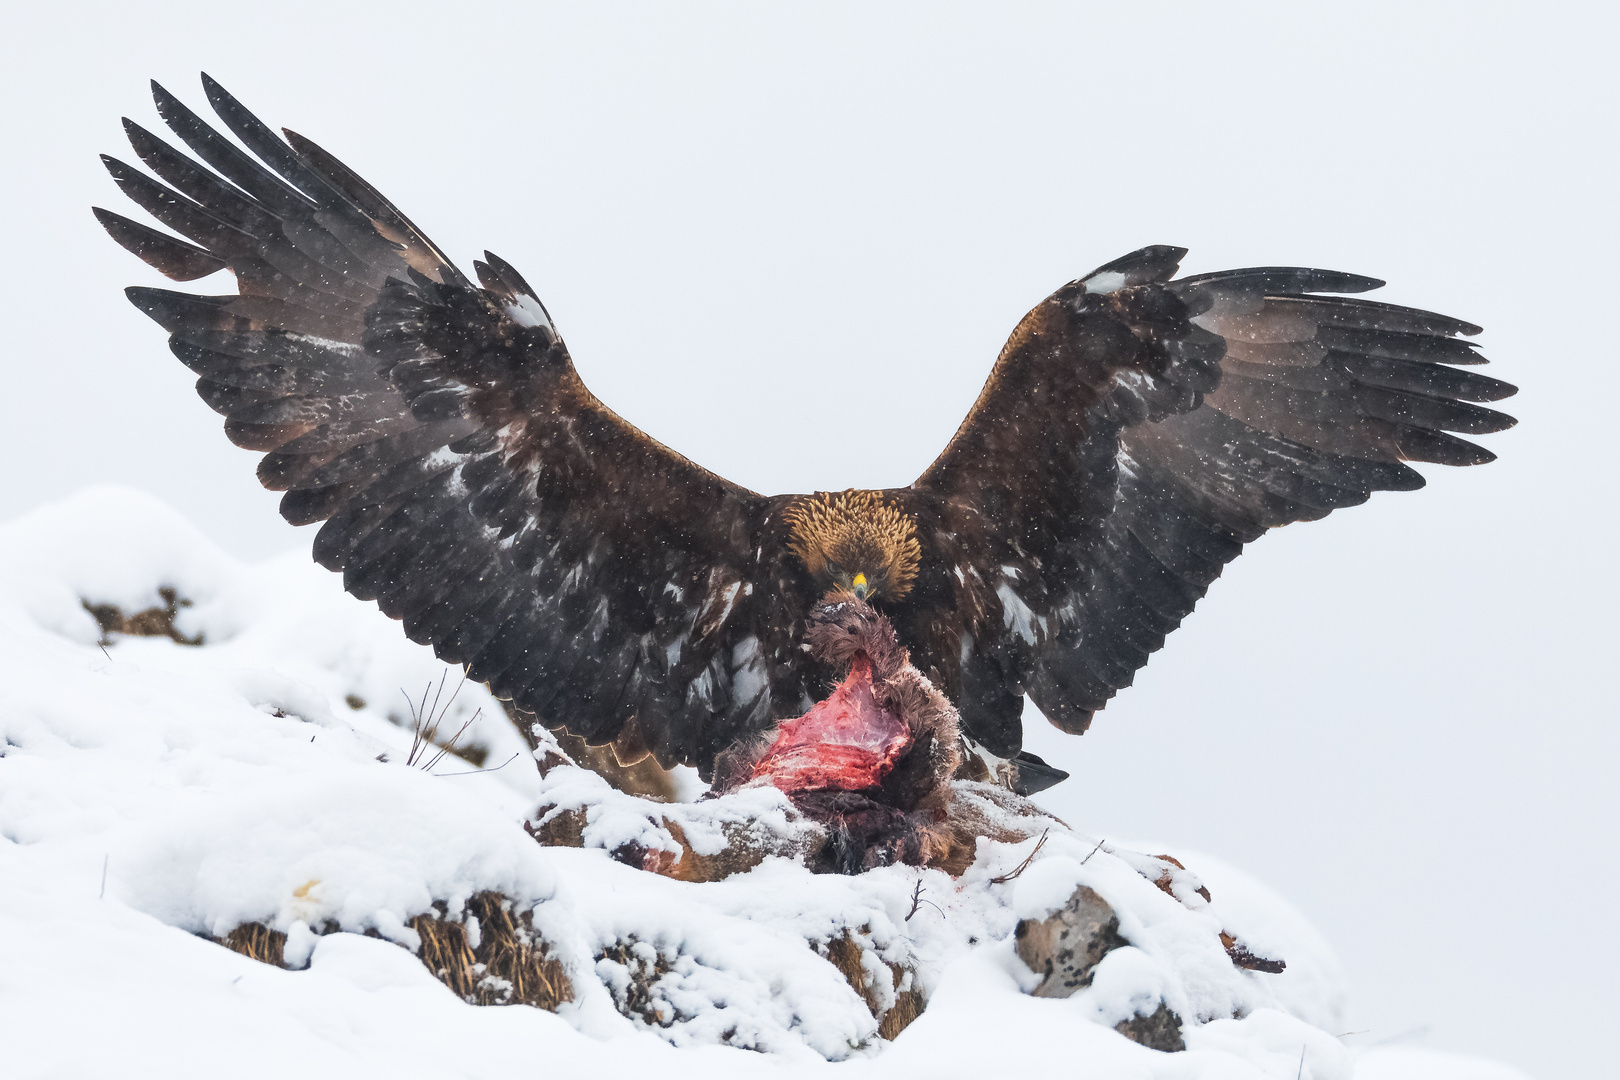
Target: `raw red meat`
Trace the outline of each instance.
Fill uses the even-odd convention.
[[[776,740],[752,769],[752,779],[764,779],[788,794],[817,790],[857,791],[877,787],[913,741],[906,722],[878,705],[874,697],[871,662],[863,652],[854,657],[848,676],[830,694],[801,717],[780,723]]]

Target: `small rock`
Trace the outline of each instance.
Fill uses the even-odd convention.
[[[1056,998],[1068,997],[1091,984],[1096,966],[1107,953],[1128,943],[1119,933],[1119,918],[1110,905],[1091,888],[1081,885],[1063,908],[1042,920],[1020,920],[1015,929],[1015,950],[1019,958],[1043,980],[1032,992],[1033,996]]]
[[[1126,1037],[1150,1049],[1166,1052],[1180,1052],[1186,1049],[1181,1030],[1181,1019],[1162,1001],[1154,1012],[1146,1016],[1137,1016],[1121,1022],[1114,1029]]]

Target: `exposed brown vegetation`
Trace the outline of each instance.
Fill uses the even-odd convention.
[[[284,952],[287,936],[284,932],[271,929],[260,923],[255,922],[241,925],[233,929],[222,939],[215,939],[227,948],[257,961],[279,967],[286,967]]]
[[[860,996],[879,1023],[879,1037],[892,1041],[924,1011],[926,1002],[921,991],[916,985],[914,972],[898,963],[883,960],[892,980],[893,1004],[884,1010],[879,994],[869,981],[869,973],[863,962],[863,947],[852,932],[847,930],[818,949]]]
[[[650,807],[649,820],[667,833],[680,848],[679,852],[627,843],[609,853],[615,860],[648,872],[688,882],[714,882],[750,870],[772,855],[809,863],[818,852],[825,835],[807,828],[802,835],[784,836],[760,824],[721,823],[720,827],[727,841],[717,854],[701,854],[693,849],[680,822],[656,812],[656,807]],[[524,828],[541,846],[584,847],[583,833],[588,817],[586,810],[570,808],[555,813],[539,822],[524,822]]]
[[[419,915],[408,923],[422,938],[420,957],[427,968],[459,996],[474,1005],[526,1004],[551,1011],[573,999],[573,989],[563,965],[551,955],[544,942],[534,930],[529,910],[513,915],[511,900],[488,890],[469,899],[465,916],[456,921],[439,915]],[[470,932],[469,916],[477,920],[476,936]]]
[[[679,1016],[678,1011],[655,995],[657,982],[673,968],[662,952],[648,946],[642,947],[638,939],[628,938],[606,947],[595,958],[599,961],[605,959],[624,967],[629,975],[623,986],[611,990],[615,1005],[621,1014],[652,1026],[669,1027]]]
[[[465,1001],[477,1005],[527,1004],[550,1011],[573,999],[573,988],[565,969],[533,928],[530,911],[513,914],[511,900],[488,890],[471,897],[463,914],[453,918],[439,910],[415,916],[407,924],[422,938],[418,956],[431,973]],[[285,969],[286,934],[256,922],[240,925],[215,942],[252,959]]]
[[[101,631],[101,645],[112,644],[114,635],[167,637],[178,644],[197,647],[204,643],[204,636],[200,633],[192,637],[185,636],[177,627],[175,621],[182,609],[192,606],[192,601],[180,597],[172,586],[163,586],[157,591],[165,606],[149,608],[127,615],[115,604],[92,604],[88,599],[80,602],[96,621]]]

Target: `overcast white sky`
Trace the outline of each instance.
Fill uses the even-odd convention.
[[[1031,745],[1076,774],[1050,801],[1074,825],[1230,859],[1291,897],[1340,948],[1357,990],[1352,1043],[1402,1038],[1506,1059],[1543,1078],[1604,1073],[1620,1001],[1614,660],[1616,486],[1609,443],[1617,391],[1610,256],[1615,240],[1614,5],[1525,4],[840,6],[266,3],[35,5],[10,10],[0,72],[5,259],[1,519],[97,480],[131,484],[165,497],[242,558],[308,545],[253,480],[254,456],[229,446],[155,327],[120,297],[123,285],[161,281],[99,232],[90,204],[129,212],[94,155],[128,155],[118,116],[157,125],[144,80],[154,76],[200,108],[197,70],[208,70],[267,120],[314,137],[380,187],[465,267],[486,245],[519,267],[546,300],[591,387],[619,413],[712,469],[764,492],[905,484],[937,453],[973,399],[1002,340],[1022,313],[1060,283],[1148,242],[1189,246],[1188,271],[1281,262],[1369,273],[1392,283],[1377,295],[1482,322],[1493,374],[1520,384],[1517,430],[1485,440],[1503,460],[1472,471],[1426,468],[1432,486],[1286,530],[1256,544],[1083,740],[1036,733]]]

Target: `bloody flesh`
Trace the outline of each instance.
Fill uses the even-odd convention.
[[[818,790],[858,791],[878,786],[913,740],[903,720],[879,706],[874,697],[870,662],[864,654],[856,654],[848,676],[830,694],[801,717],[780,723],[776,740],[752,769],[752,779],[764,779],[788,794]]]

